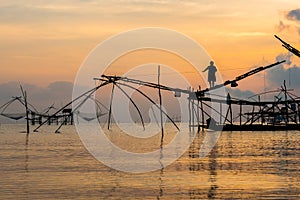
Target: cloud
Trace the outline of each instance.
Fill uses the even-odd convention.
[[[296,29],[298,34],[300,35],[300,9],[296,9],[288,11],[285,17],[288,21],[284,24],[281,20],[278,27],[279,31],[286,30],[290,32],[293,28],[294,30]]]
[[[256,37],[269,35],[269,33],[263,32],[220,32],[219,35],[233,37]]]
[[[229,3],[214,2],[202,0],[202,3],[198,1],[166,0],[139,0],[120,0],[100,1],[64,0],[60,1],[56,0],[50,1],[43,1],[39,2],[30,0],[25,3],[21,2],[4,3],[6,4],[0,6],[0,21],[5,23],[22,24],[27,23],[31,24],[48,22],[59,23],[63,20],[69,23],[79,22],[83,22],[91,23],[91,21],[99,23],[99,21],[122,20],[140,20],[144,23],[148,20],[158,19],[163,20],[173,20],[179,16],[185,18],[184,20],[191,20],[191,16],[197,16],[213,18],[238,18],[242,13],[231,7]],[[181,11],[185,9],[185,13]]]
[[[274,88],[277,88],[281,86],[285,80],[287,86],[293,88],[298,89],[300,88],[296,88],[300,85],[300,78],[299,80],[300,74],[300,66],[297,66],[299,65],[293,63],[293,59],[292,61],[293,56],[290,52],[285,54],[281,54],[276,57],[276,60],[279,61],[286,60],[286,62],[270,69],[266,71],[266,77],[269,85]]]
[[[72,95],[73,83],[67,82],[59,81],[51,83],[46,87],[42,87],[30,84],[22,83],[22,87],[27,91],[28,101],[30,104],[34,105],[35,108],[40,111],[53,104],[54,103],[56,107],[60,107],[65,104],[71,100]],[[4,83],[0,85],[0,105],[2,105],[10,100],[12,97],[21,96],[20,83],[16,82],[7,82],[9,83]]]
[[[291,32],[296,30],[299,35],[300,35],[300,9],[295,9],[293,10],[292,10],[285,12],[284,19],[282,20],[280,20],[279,25],[277,27],[280,32],[285,31]]]
[[[289,11],[287,15],[287,19],[295,21],[300,21],[300,9],[297,9]]]
[[[290,25],[285,24],[282,20],[280,20],[279,25],[277,27],[278,31],[281,32],[290,28]]]
[[[232,98],[233,97],[241,99],[245,99],[249,98],[249,97],[254,95],[255,93],[249,90],[241,90],[237,88],[231,89],[233,88],[226,88],[230,94]]]

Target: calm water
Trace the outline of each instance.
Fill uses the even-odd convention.
[[[140,174],[133,174],[116,171],[105,166],[93,158],[86,150],[82,144],[73,126],[64,127],[61,134],[53,134],[54,127],[49,126],[39,133],[32,133],[28,140],[28,145],[25,145],[26,133],[19,133],[25,129],[24,125],[0,125],[0,199],[224,199],[239,199],[243,198],[258,199],[300,199],[300,131],[278,132],[223,132],[217,144],[208,156],[204,158],[198,158],[199,149],[205,133],[199,134],[190,149],[177,161],[161,170],[153,172]]]

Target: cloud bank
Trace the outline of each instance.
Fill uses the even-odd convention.
[[[284,84],[282,83],[286,80],[286,86],[290,88],[299,89],[300,81],[299,76],[300,78],[300,66],[296,64],[293,61],[294,56],[290,53],[284,53],[286,54],[281,54],[276,57],[276,60],[279,61],[286,60],[286,62],[268,70],[267,69],[266,76],[267,80],[270,87],[275,88],[277,88]]]
[[[28,101],[31,104],[37,109],[40,110],[44,109],[53,104],[57,107],[59,107],[64,104],[70,101],[72,97],[72,92],[73,84],[69,82],[58,81],[51,83],[46,87],[40,87],[36,85],[29,84],[23,83],[21,84],[23,88],[27,91]],[[9,83],[4,83],[0,85],[0,105],[2,105],[10,100],[12,97],[21,96],[20,83],[16,82],[7,82]]]
[[[298,21],[300,21],[300,9],[294,9],[296,10],[292,10],[288,12],[287,17],[289,20]]]
[[[279,31],[279,32],[286,31],[290,32],[293,31],[297,30],[297,31],[300,36],[300,7],[299,9],[295,9],[287,11],[284,16],[284,19],[280,20],[279,25],[277,27]]]

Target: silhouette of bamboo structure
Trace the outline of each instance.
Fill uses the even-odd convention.
[[[277,38],[282,44],[282,46],[295,55],[299,57],[300,57],[300,51],[295,48],[280,38],[276,35],[274,35],[276,39]]]
[[[67,123],[68,119],[71,124],[73,123],[73,115],[84,115],[78,110],[84,105],[87,100],[91,99],[97,101],[92,95],[101,88],[107,85],[112,84],[109,107],[107,109],[101,102],[95,103],[100,110],[100,106],[105,107],[108,112],[107,127],[109,130],[112,119],[112,112],[114,92],[115,88],[118,88],[134,107],[137,112],[143,127],[145,129],[144,119],[138,106],[122,87],[136,91],[157,108],[160,112],[160,123],[162,134],[162,140],[164,135],[163,124],[163,115],[179,130],[178,126],[172,118],[162,109],[163,105],[163,101],[161,93],[164,91],[171,91],[175,93],[175,97],[182,93],[188,96],[189,127],[193,128],[197,126],[198,130],[206,128],[217,130],[267,130],[300,130],[300,102],[299,97],[291,93],[284,82],[280,90],[275,90],[279,92],[274,101],[261,101],[260,96],[274,91],[268,91],[249,98],[253,100],[235,99],[228,94],[226,97],[213,98],[213,91],[226,86],[237,87],[238,82],[260,72],[276,66],[285,62],[284,60],[265,66],[258,67],[232,79],[209,88],[203,89],[199,88],[199,90],[174,88],[160,84],[160,66],[158,66],[158,82],[154,83],[120,76],[103,75],[99,78],[94,78],[94,80],[98,80],[102,82],[93,88],[81,94],[72,100],[52,114],[48,112],[53,108],[53,104],[42,113],[37,112],[27,101],[27,95],[21,86],[22,97],[15,97],[0,107],[0,114],[16,120],[26,117],[27,121],[27,132],[29,132],[29,120],[34,126],[37,115],[39,124],[33,131],[37,132],[39,128],[46,124],[51,124],[54,119],[58,123],[58,119],[62,119],[59,126],[55,132],[59,132],[60,128]],[[6,108],[15,101],[18,101],[25,106],[26,113],[18,116],[9,115],[9,113],[5,113]],[[157,103],[146,94],[139,89],[133,86],[134,85],[157,89],[159,98],[159,104]],[[287,50],[300,58],[300,52],[277,36],[275,36]],[[219,119],[214,119],[212,114],[207,112],[207,108],[216,114]],[[220,103],[219,109],[211,106],[210,103]],[[89,117],[85,116],[86,121],[95,119],[95,116]],[[234,117],[234,110],[239,110],[238,115]],[[258,102],[252,99],[257,96]],[[73,104],[73,109],[67,108]],[[245,107],[253,110],[249,112]],[[103,114],[96,114],[97,118]],[[225,111],[223,107],[227,107]],[[31,113],[31,118],[28,117]]]
[[[51,115],[44,115],[48,118],[37,126],[34,130],[35,132],[42,126],[47,123],[51,123],[51,119],[61,117],[59,114],[65,110],[72,104],[75,105],[69,112],[70,115],[79,114],[79,108],[99,89],[108,84],[112,84],[112,88],[110,102],[108,112],[108,130],[110,127],[112,115],[111,116],[113,99],[115,87],[119,89],[132,104],[136,110],[141,121],[143,128],[145,128],[143,116],[138,106],[130,96],[123,90],[121,86],[134,90],[144,97],[161,112],[161,119],[162,121],[162,115],[166,116],[169,121],[179,130],[178,126],[174,121],[162,108],[162,100],[161,91],[171,91],[175,93],[183,93],[188,95],[189,107],[189,127],[198,127],[198,131],[205,128],[219,129],[225,125],[228,130],[230,126],[232,130],[238,129],[241,130],[241,127],[245,126],[249,121],[251,126],[258,120],[262,121],[266,114],[271,109],[266,109],[265,106],[271,104],[277,105],[273,110],[278,110],[279,108],[278,104],[282,104],[284,102],[258,102],[231,98],[228,94],[227,99],[224,99],[207,97],[206,94],[211,96],[210,92],[219,88],[229,85],[236,88],[238,81],[239,81],[260,72],[285,62],[284,60],[263,67],[259,67],[243,74],[231,80],[228,80],[223,83],[211,88],[202,89],[195,91],[187,89],[174,88],[160,84],[160,79],[159,75],[160,71],[158,71],[158,83],[147,82],[126,77],[102,75],[100,78],[94,78],[102,83],[83,93],[59,109]],[[159,99],[159,105],[146,94],[132,85],[145,86],[151,88],[158,89]],[[236,124],[234,122],[232,105],[239,105],[240,110],[239,119],[239,128],[236,128]],[[209,109],[215,112],[219,115],[219,119],[218,124],[205,109]],[[242,113],[243,106],[253,106],[253,111],[250,113]],[[220,104],[220,110],[218,110],[209,105],[209,102],[215,102]],[[287,127],[290,118],[289,113],[285,113],[286,125]],[[284,103],[285,107],[289,109],[290,100],[285,99]],[[223,114],[222,105],[227,105],[227,110],[225,115]],[[56,132],[66,123],[63,119]],[[288,92],[286,88],[282,88],[286,95],[286,99],[288,96]],[[248,120],[242,124],[242,119],[247,117],[248,115]],[[260,107],[259,112],[254,111],[256,107]],[[161,120],[162,133],[163,133],[163,125]],[[293,102],[298,103],[298,100],[293,100]]]

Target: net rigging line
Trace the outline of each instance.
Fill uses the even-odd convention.
[[[12,99],[1,106],[0,109],[2,109],[1,113],[0,114],[1,115],[7,118],[11,119],[16,120],[16,121],[21,119],[25,117],[26,115],[26,113],[5,113],[5,112],[10,105],[16,101],[18,101],[22,103],[21,98],[22,97],[13,97]]]

